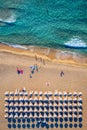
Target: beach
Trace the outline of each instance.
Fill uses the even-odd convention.
[[[26,49],[14,48],[13,47],[2,44],[0,44],[0,130],[8,130],[7,124],[7,120],[4,117],[4,100],[5,96],[4,95],[5,91],[13,91],[13,92],[17,89],[21,89],[24,87],[25,87],[27,91],[33,90],[32,91],[38,90],[36,91],[41,91],[45,92],[46,91],[52,91],[57,90],[63,92],[63,91],[70,92],[74,92],[74,91],[78,92],[82,92],[83,106],[83,127],[80,129],[85,130],[87,129],[87,100],[86,102],[87,96],[87,58],[84,56],[72,56],[72,54],[70,52],[67,56],[66,54],[68,54],[57,50],[43,49],[32,47],[27,50]],[[32,78],[30,78],[30,72],[31,74],[30,66],[32,65],[37,65],[38,67],[38,72],[35,72],[33,75],[32,73]],[[24,73],[22,75],[18,75],[17,72],[17,67],[20,69],[22,69]],[[64,73],[64,74],[61,78],[60,74],[62,70]],[[46,82],[50,84],[47,86]],[[63,128],[64,130],[67,128]],[[77,128],[78,130],[81,128]],[[50,54],[49,52],[50,50]]]

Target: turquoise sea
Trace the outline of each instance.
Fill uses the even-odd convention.
[[[47,47],[64,50],[74,52],[72,51],[83,54],[87,54],[87,0],[0,0],[0,42],[6,43],[10,45],[12,45],[16,47],[21,47],[22,45],[31,46]]]

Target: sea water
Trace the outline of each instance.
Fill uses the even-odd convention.
[[[0,0],[0,42],[7,43],[14,46],[15,47],[21,47],[22,45],[31,46],[47,47],[52,48],[69,51],[73,52],[74,51],[78,53],[87,54],[87,0]]]

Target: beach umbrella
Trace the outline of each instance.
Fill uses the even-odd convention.
[[[28,107],[29,105],[26,101],[24,104],[25,107]]]
[[[43,101],[42,97],[39,97],[39,102],[43,102]]]
[[[42,96],[43,94],[41,90],[39,93],[39,96]]]
[[[26,112],[24,115],[24,118],[28,118],[28,116]]]
[[[66,104],[64,101],[63,106],[67,106],[67,102]]]
[[[35,96],[38,96],[38,92],[36,90],[34,93]]]
[[[18,112],[19,111],[18,108],[15,108],[14,112]]]
[[[48,96],[52,96],[54,94],[50,91],[48,91]]]
[[[63,118],[68,117],[64,112],[63,117]]]
[[[82,96],[82,92],[80,92],[79,91],[78,96]]]
[[[18,118],[18,114],[16,113],[15,112],[14,118]]]
[[[25,102],[29,102],[29,101],[28,97],[25,97],[24,100]]]
[[[8,118],[8,113],[6,113],[4,117],[7,118]]]
[[[64,111],[60,108],[57,110],[60,112]]]
[[[14,103],[14,107],[16,107],[20,106],[20,103],[19,105],[16,101],[16,103]]]
[[[20,112],[19,118],[23,118],[23,114],[21,113]]]
[[[58,97],[58,100],[59,102],[63,101],[61,97]]]
[[[78,110],[75,108],[73,108],[73,112],[76,112]]]
[[[14,100],[14,102],[19,102],[19,101],[18,97],[15,97]]]
[[[44,103],[44,107],[48,106],[48,103]]]
[[[68,96],[72,96],[72,93],[70,92],[68,92]]]
[[[35,101],[34,106],[38,106],[38,103],[36,102]]]
[[[30,97],[29,100],[32,104],[33,100],[32,97],[31,99]]]
[[[60,102],[59,101],[58,106],[62,106],[62,103]]]
[[[16,96],[20,95],[19,94],[19,90],[17,88],[14,94]]]
[[[5,113],[8,113],[9,109],[7,108],[5,108]]]
[[[46,96],[44,99],[44,102],[48,102],[48,98]]]
[[[73,96],[77,96],[77,92],[75,92],[74,91]]]
[[[25,101],[24,100],[23,97],[20,97],[19,100],[21,102]]]
[[[73,98],[74,103],[76,100],[77,102],[77,98]]]
[[[13,118],[13,114],[11,113],[9,116],[9,118]]]
[[[62,96],[62,92],[59,92],[59,96]]]
[[[28,96],[28,92],[24,92],[24,96]]]
[[[43,106],[43,102],[42,104],[40,101],[39,106]]]
[[[71,112],[72,112],[72,109],[68,108],[68,111]]]
[[[14,93],[11,91],[9,94],[10,96],[14,96]]]
[[[54,112],[57,112],[57,110],[54,106]]]
[[[19,92],[19,95],[22,96],[23,96],[23,91]]]
[[[65,90],[63,93],[64,96],[67,96],[67,92]]]
[[[29,112],[33,112],[32,107],[31,109],[30,107]]]
[[[54,96],[58,96],[58,91],[56,89],[54,92]]]
[[[78,106],[83,106],[81,105],[83,104],[78,102]]]
[[[24,105],[23,102],[20,102],[19,105],[21,107],[25,106]],[[17,104],[18,106],[18,103],[15,103],[15,106]]]
[[[8,107],[9,103],[7,102],[3,105],[6,107]]]
[[[55,96],[54,98],[54,101],[57,102],[58,102],[58,100]]]
[[[30,102],[29,105],[31,108],[33,106],[32,102]]]
[[[53,105],[56,106],[59,104],[56,102],[55,101]]]
[[[33,91],[30,91],[29,93],[30,97],[33,95]]]
[[[4,94],[5,96],[9,96],[9,91],[6,91]]]
[[[53,101],[51,97],[49,97],[49,100],[50,102]]]
[[[13,111],[12,107],[11,109],[10,107],[9,113],[12,113]]]
[[[48,96],[48,92],[44,92],[44,96]]]
[[[68,100],[66,96],[63,101],[66,102],[68,102]]]
[[[9,98],[7,97],[6,96],[4,100],[7,102],[9,101]]]
[[[69,97],[68,100],[70,102],[72,102],[73,101],[71,97]]]
[[[77,106],[77,103],[73,103],[73,106]]]
[[[47,112],[48,111],[47,108],[44,108],[44,112]]]
[[[78,99],[79,103],[81,101],[82,103],[82,98],[79,97]]]

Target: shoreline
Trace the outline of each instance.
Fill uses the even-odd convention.
[[[5,44],[1,43],[0,44],[0,52],[5,52],[14,54],[19,55],[27,56],[40,59],[47,61],[54,62],[54,63],[58,63],[62,64],[60,63],[67,65],[76,66],[80,67],[79,66],[87,67],[87,57],[83,55],[78,54],[74,52],[70,52],[66,51],[58,50],[50,48],[41,47],[33,46],[27,46],[29,47],[24,49],[24,47],[22,48],[21,49],[19,45],[17,48],[4,43]]]

